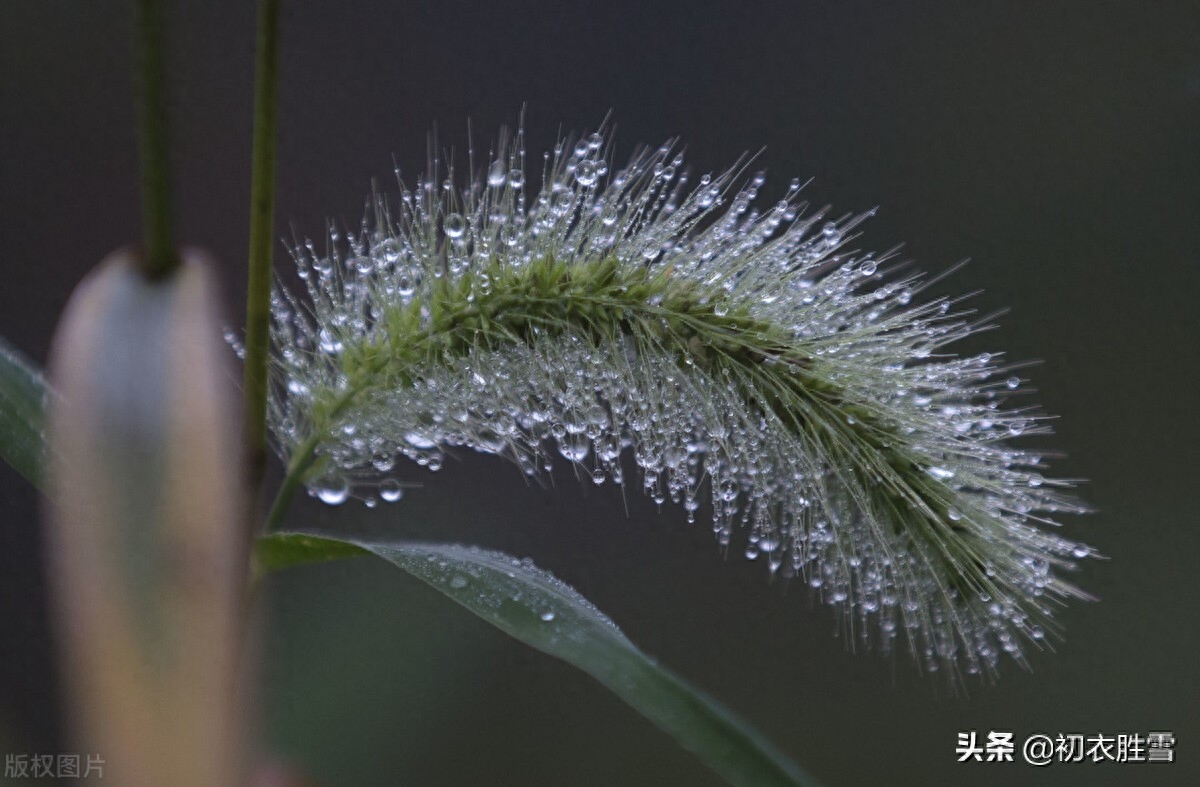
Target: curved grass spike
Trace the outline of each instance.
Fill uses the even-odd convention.
[[[1057,575],[1093,552],[1044,528],[1056,514],[1084,509],[1061,491],[1069,483],[1045,478],[1042,453],[1013,445],[1013,438],[1049,432],[1036,409],[1016,405],[1023,381],[993,353],[958,359],[942,348],[982,328],[946,299],[913,302],[924,281],[883,256],[849,250],[862,216],[829,217],[798,202],[799,181],[770,209],[753,206],[764,177],[735,168],[689,186],[673,143],[639,153],[612,176],[604,132],[562,141],[546,159],[540,190],[530,188],[521,131],[477,162],[471,150],[467,166],[480,175],[462,186],[436,157],[412,191],[402,184],[398,207],[375,198],[358,232],[330,229],[327,249],[299,243],[293,252],[308,295],[300,299],[280,285],[273,295],[274,381],[269,420],[290,472],[270,517],[276,523],[294,488],[302,482],[328,504],[360,496],[369,506],[401,496],[392,468],[400,455],[437,470],[446,449],[461,446],[511,457],[530,475],[546,471],[556,452],[597,482],[626,482],[621,454],[630,453],[650,496],[681,502],[694,520],[703,490],[712,498],[712,524],[720,544],[737,546],[841,610],[847,629],[886,648],[902,634],[922,665],[991,672],[1003,652],[1023,661],[1023,647],[1053,634],[1052,606],[1083,593]]]

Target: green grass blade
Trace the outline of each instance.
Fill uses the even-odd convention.
[[[32,363],[4,340],[0,338],[0,456],[26,478],[36,485],[41,485],[44,454],[44,411],[48,388],[41,374]]]
[[[286,555],[286,559],[261,558],[265,567],[331,560],[347,555],[346,546],[372,553],[413,575],[519,641],[576,666],[591,675],[735,785],[810,785],[816,783],[757,733],[708,696],[637,649],[608,617],[574,590],[545,571],[504,554],[468,546],[406,542],[341,541],[287,533],[265,536],[259,543],[260,554]]]
[[[369,554],[368,551],[352,543],[345,541],[292,532],[272,534],[261,538],[257,542],[256,559],[259,567],[266,572],[295,566],[332,561]]]

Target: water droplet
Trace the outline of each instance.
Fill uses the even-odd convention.
[[[386,502],[395,502],[401,499],[403,492],[400,482],[395,479],[387,478],[379,482],[378,489],[380,498]]]
[[[420,275],[418,269],[405,267],[407,268],[399,270],[395,281],[397,293],[404,298],[411,297],[414,293],[420,282]]]
[[[575,462],[581,461],[587,457],[590,451],[591,445],[591,441],[586,435],[580,434],[567,434],[559,439],[559,450],[561,455],[568,460]]]
[[[1011,390],[1014,390],[1018,388],[1020,384],[1020,378],[1014,376],[1008,378],[1006,382],[1006,387]]]
[[[488,173],[487,180],[489,186],[495,188],[503,186],[506,180],[506,174],[503,161],[497,160],[491,166]]]
[[[550,200],[550,212],[559,217],[566,215],[571,209],[574,203],[574,192],[565,187],[560,186],[553,190]]]
[[[470,583],[466,576],[456,575],[449,580],[449,586],[453,589],[463,589]]]
[[[446,236],[452,239],[458,239],[462,237],[466,228],[466,222],[463,216],[457,213],[451,213],[446,215],[443,221],[443,226]]]
[[[586,158],[577,165],[575,173],[576,180],[583,186],[593,186],[597,181],[597,166],[595,161]]]
[[[414,448],[422,450],[427,450],[437,447],[437,442],[429,437],[423,434],[415,432],[409,432],[405,434],[405,441]]]
[[[313,486],[313,490],[318,499],[329,505],[339,505],[345,502],[349,496],[349,486],[347,480],[341,477],[328,479]]]
[[[540,619],[544,622],[551,622],[556,618],[556,614],[552,611],[545,611],[540,614]]]
[[[401,255],[401,248],[399,242],[393,238],[387,238],[379,243],[374,250],[375,256],[379,257],[389,264],[393,264],[398,261]]]
[[[319,333],[318,341],[320,349],[325,353],[334,354],[341,352],[343,349],[343,345],[340,339],[327,328],[322,328]]]

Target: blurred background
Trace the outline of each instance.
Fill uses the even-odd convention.
[[[748,150],[769,173],[764,205],[778,199],[792,177],[811,178],[807,199],[846,212],[881,206],[862,243],[881,250],[900,242],[921,268],[935,273],[971,257],[939,290],[973,292],[980,311],[1009,307],[1000,330],[975,339],[980,348],[1045,362],[1030,372],[1046,410],[1061,415],[1052,445],[1070,453],[1056,471],[1089,480],[1081,493],[1099,511],[1064,528],[1112,559],[1087,563],[1077,581],[1103,600],[1063,611],[1067,640],[1033,657],[1031,673],[1007,663],[997,684],[973,683],[956,696],[938,676],[920,676],[905,654],[850,653],[828,609],[812,606],[803,589],[772,586],[763,565],[721,555],[706,527],[688,528],[683,512],[613,488],[580,484],[565,467],[543,488],[501,461],[461,453],[436,475],[409,468],[413,488],[399,504],[376,511],[297,500],[292,525],[477,543],[536,559],[607,612],[639,646],[735,710],[827,784],[1200,784],[1199,556],[1196,337],[1200,242],[1200,7],[1194,2],[954,3],[434,2],[284,0],[278,234],[321,237],[327,219],[357,225],[373,177],[390,190],[393,162],[415,175],[434,123],[443,144],[465,152],[468,120],[481,147],[525,105],[530,155],[552,147],[559,130],[590,130],[612,111],[619,160],[636,146],[681,136],[694,174],[722,168]],[[712,785],[718,778],[587,676],[517,643],[381,561],[292,570],[270,580],[264,724],[269,751],[303,766],[321,785]],[[0,13],[0,334],[40,363],[71,287],[105,254],[140,237],[127,4],[78,0],[8,1]],[[247,239],[254,4],[240,0],[174,2],[172,36],[179,235],[222,259],[231,323],[238,323]],[[0,752],[56,752],[64,748],[40,564],[37,495],[9,468],[0,466]],[[1028,734],[1173,731],[1178,739],[1175,765],[956,765],[956,732],[997,730]]]

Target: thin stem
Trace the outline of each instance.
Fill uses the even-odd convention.
[[[289,465],[285,478],[278,491],[265,521],[264,530],[268,533],[278,529],[283,516],[289,506],[296,489],[300,486],[305,472],[311,464],[319,441],[314,434],[298,448],[296,453]]]
[[[144,245],[141,261],[144,273],[151,279],[161,278],[177,268],[179,259],[174,246],[171,189],[166,71],[165,23],[162,0],[135,0],[135,48],[137,55],[137,97]]]
[[[321,441],[321,430],[315,430],[307,439],[296,448],[288,465],[285,477],[272,504],[264,525],[265,532],[271,532],[277,529],[290,503],[294,493],[301,484],[305,474],[312,464]],[[331,406],[328,417],[334,418],[353,402],[361,391],[352,386]]]
[[[251,501],[257,500],[266,464],[266,418],[268,386],[269,303],[271,284],[275,191],[278,52],[280,0],[260,0],[259,9],[252,160],[251,206],[245,374],[244,378],[245,434],[247,445],[247,477]]]

